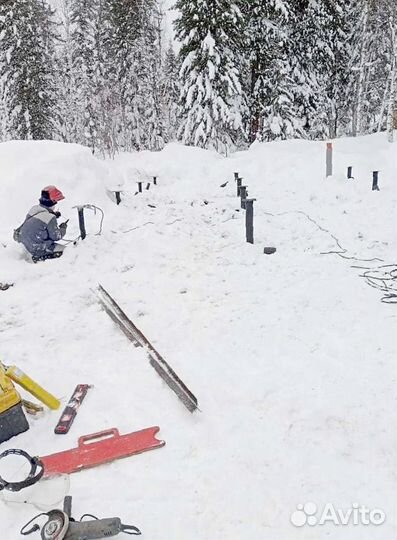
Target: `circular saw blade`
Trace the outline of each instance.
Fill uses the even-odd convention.
[[[66,535],[67,531],[69,527],[69,518],[66,513],[60,510],[53,510],[48,513],[48,519],[47,523],[43,526],[41,532],[41,536],[42,540],[63,540]]]

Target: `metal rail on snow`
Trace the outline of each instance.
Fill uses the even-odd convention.
[[[190,412],[194,412],[198,407],[198,401],[196,397],[183,382],[167,362],[158,352],[145,336],[135,325],[106,290],[100,284],[98,287],[98,298],[103,308],[110,317],[119,327],[131,342],[137,347],[142,347],[146,349],[150,363],[163,380],[175,393]]]

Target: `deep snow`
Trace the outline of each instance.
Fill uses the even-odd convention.
[[[115,162],[97,160],[83,147],[52,142],[13,142],[0,144],[0,282],[15,281],[15,286],[0,294],[1,355],[5,363],[17,365],[65,402],[78,382],[94,384],[68,436],[55,436],[52,431],[61,411],[47,412],[43,418],[30,420],[31,430],[3,444],[0,449],[20,447],[37,456],[74,447],[79,435],[117,426],[122,434],[157,424],[167,447],[72,475],[69,484],[76,518],[86,511],[105,517],[119,515],[124,522],[138,525],[148,539],[333,540],[390,540],[396,537],[396,379],[396,307],[380,303],[381,293],[367,285],[354,265],[371,267],[395,263],[397,198],[395,185],[396,145],[388,144],[384,135],[334,141],[334,177],[325,180],[325,144],[300,141],[254,145],[250,150],[224,158],[212,152],[170,144],[160,153],[121,154]],[[54,182],[67,196],[58,207],[70,222],[67,238],[78,237],[76,204],[93,203],[105,211],[103,234],[97,237],[101,215],[88,214],[88,239],[68,248],[62,259],[33,265],[12,240],[12,232],[35,202],[42,186]],[[98,282],[106,287],[197,396],[202,412],[191,415],[149,365],[144,351],[134,348],[100,308],[94,291]],[[309,502],[346,509],[354,503],[384,510],[387,517],[383,525],[293,527],[289,519],[298,504]],[[21,526],[37,512],[33,506],[0,503],[1,540],[16,540]],[[255,202],[255,246],[245,243],[244,216],[235,193],[233,171],[240,171]],[[322,253],[338,250],[334,236],[352,257],[384,260],[365,263]],[[158,186],[135,196],[137,179],[146,181],[157,174]],[[116,207],[107,190],[123,188],[122,204]],[[380,169],[380,192],[371,192],[372,170]],[[347,165],[354,165],[354,181],[345,180]],[[277,246],[274,256],[263,255],[263,246]]]

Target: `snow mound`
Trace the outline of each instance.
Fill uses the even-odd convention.
[[[119,173],[113,168],[112,163],[95,158],[91,153],[89,149],[76,144],[68,144],[50,141],[12,141],[0,144],[0,240],[6,230],[18,225],[24,218],[30,207],[37,203],[41,190],[44,186],[53,184],[60,188],[65,196],[64,209],[87,202],[95,204],[103,203],[105,196],[105,189]]]

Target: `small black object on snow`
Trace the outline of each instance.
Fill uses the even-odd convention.
[[[274,247],[265,247],[264,250],[264,254],[269,254],[267,255],[274,254],[276,252],[276,248]]]
[[[226,186],[228,183],[228,181],[220,185],[221,188],[227,187]]]
[[[0,283],[0,290],[3,291],[7,290],[15,284],[11,283]]]

